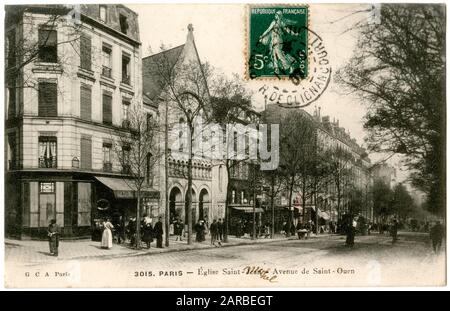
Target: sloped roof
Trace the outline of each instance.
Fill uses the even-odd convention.
[[[185,45],[184,44],[179,46],[169,49],[153,55],[143,58],[142,64],[143,80],[143,93],[144,97],[147,97],[150,101],[154,101],[161,93],[165,85],[165,84],[158,72],[158,64],[164,62],[171,66],[175,66],[183,50]]]

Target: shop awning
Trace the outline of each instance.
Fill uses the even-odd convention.
[[[132,180],[126,180],[122,178],[118,178],[106,177],[95,176],[96,179],[104,185],[113,191],[115,198],[120,199],[136,199],[136,193],[135,188]],[[143,198],[148,198],[159,199],[160,194],[159,191],[149,188],[144,188],[140,191]]]
[[[246,213],[253,213],[253,206],[241,205],[229,205],[229,207],[234,209],[237,210],[242,211]],[[255,209],[256,213],[262,213],[265,211],[261,208],[257,208]]]

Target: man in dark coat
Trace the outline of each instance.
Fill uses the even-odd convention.
[[[219,242],[223,241],[224,229],[224,224],[222,219],[220,218],[218,221],[218,238]]]
[[[50,254],[54,256],[58,256],[59,238],[59,227],[56,223],[56,219],[52,219],[48,227],[48,236],[49,242]]]
[[[129,220],[127,227],[127,231],[128,237],[130,241],[130,246],[135,246],[136,240],[136,218],[132,217]]]
[[[174,233],[176,237],[176,241],[178,241],[178,238],[181,242],[182,241],[182,237],[184,228],[184,225],[180,218],[174,224]]]
[[[392,243],[395,243],[397,241],[398,231],[398,222],[395,218],[392,223],[391,228]]]
[[[356,223],[353,219],[352,215],[348,214],[343,216],[346,218],[343,221],[343,227],[346,233],[346,245],[352,247],[354,246],[354,242],[356,227]]]
[[[151,246],[151,242],[153,242],[153,230],[151,222],[151,218],[146,215],[145,215],[143,220],[142,221],[141,226],[143,234],[143,240],[146,244],[148,250]]]
[[[157,248],[163,248],[162,243],[163,236],[164,230],[163,232],[163,227],[162,220],[161,222],[162,217],[159,217],[153,229],[157,242]]]
[[[216,246],[216,244],[215,244],[218,239],[219,235],[218,223],[216,219],[214,219],[212,224],[210,226],[211,244],[212,245]],[[221,245],[220,240],[218,242],[219,246]]]
[[[433,250],[436,252],[434,253],[438,253],[440,248],[441,247],[444,234],[444,230],[441,224],[440,225],[440,221],[437,221],[435,225],[431,228],[430,233],[430,239],[432,240]]]

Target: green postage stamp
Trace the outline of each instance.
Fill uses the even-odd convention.
[[[270,5],[260,5],[256,6],[250,5],[248,12],[248,24],[247,33],[248,37],[247,46],[247,54],[248,58],[247,69],[247,77],[251,79],[264,78],[290,78],[305,79],[308,75],[308,6],[278,5],[274,6]]]

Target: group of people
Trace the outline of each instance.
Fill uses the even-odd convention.
[[[144,214],[141,220],[140,225],[141,241],[145,243],[148,250],[151,246],[151,244],[156,238],[156,248],[163,248],[162,242],[163,240],[164,229],[163,228],[162,217],[159,217],[157,222],[153,226],[153,219],[146,214]],[[137,231],[137,226],[136,217],[131,217],[126,227],[126,233],[130,242],[131,247],[136,245]]]
[[[209,227],[209,231],[211,239],[211,245],[218,246],[220,247],[222,242],[224,238],[224,224],[222,219],[214,219]],[[196,242],[202,242],[206,240],[205,236],[208,232],[208,225],[205,221],[201,219],[194,226],[194,230],[196,233]]]
[[[101,242],[101,248],[110,249],[113,247],[113,241],[117,242],[117,244],[126,243],[127,238],[131,247],[136,245],[137,227],[136,217],[130,217],[126,226],[121,215],[113,222],[110,217],[103,220],[100,225],[102,231]],[[145,243],[146,247],[150,248],[152,242],[156,239],[158,249],[162,247],[163,225],[160,217],[153,227],[152,220],[146,213],[141,220],[140,225],[141,241]]]

